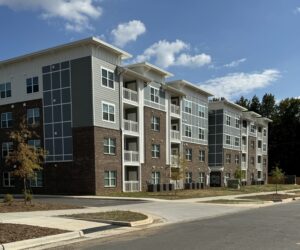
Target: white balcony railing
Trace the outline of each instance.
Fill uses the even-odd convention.
[[[256,165],[256,169],[261,170],[262,168],[262,164],[261,163],[257,163]]]
[[[140,185],[139,181],[126,181],[124,182],[125,186],[125,192],[136,192],[140,191]]]
[[[171,113],[178,115],[180,115],[180,106],[172,104],[171,105]]]
[[[176,155],[171,155],[171,167],[177,168],[178,166],[179,168],[179,157]]]
[[[123,124],[125,132],[126,131],[133,132],[137,132],[138,134],[139,130],[139,126],[138,122],[133,121],[129,120],[123,120]]]
[[[131,163],[135,163],[139,162],[139,152],[135,151],[129,151],[125,150],[124,153],[124,161],[127,162]]]
[[[257,148],[257,154],[261,155],[262,153],[262,148]]]
[[[123,88],[123,98],[130,101],[135,102],[137,103],[138,101],[138,95],[137,91],[131,90],[132,89]]]
[[[257,136],[258,138],[262,138],[262,132],[257,132]]]
[[[242,132],[243,134],[247,134],[247,128],[243,127],[242,128]]]
[[[176,140],[180,140],[180,131],[175,130],[171,130],[171,139]]]
[[[242,145],[242,150],[243,152],[247,152],[247,145]]]
[[[247,167],[247,166],[246,162],[241,162],[241,168],[246,169]]]

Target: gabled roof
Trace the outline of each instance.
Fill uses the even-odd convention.
[[[209,92],[204,90],[198,86],[192,83],[185,80],[175,80],[173,81],[167,82],[167,86],[168,85],[175,87],[185,87],[185,86],[192,89],[193,90],[198,92],[208,97],[211,96],[213,96],[213,94]]]
[[[131,68],[129,69],[137,67],[142,67],[148,70],[152,70],[156,72],[160,75],[167,78],[173,76],[173,74],[158,67],[150,63],[146,62],[142,62],[138,63],[126,65],[123,67]]]
[[[51,53],[55,51],[60,51],[68,48],[77,47],[82,45],[86,45],[90,44],[104,48],[110,50],[111,52],[121,56],[122,59],[126,59],[132,57],[131,54],[128,53],[120,49],[101,40],[95,37],[90,37],[84,39],[68,43],[53,47],[27,54],[13,58],[2,61],[0,61],[0,66],[2,66],[13,63],[19,62],[25,60],[29,58],[33,58],[45,55]]]
[[[245,111],[243,112],[247,111],[247,109],[239,105],[229,101],[225,98],[215,98],[209,101],[209,106],[213,106],[214,104],[216,105],[221,104],[226,105],[230,107],[240,111]]]

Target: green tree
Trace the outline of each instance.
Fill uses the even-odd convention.
[[[260,113],[260,108],[261,106],[259,98],[258,98],[255,94],[251,100],[251,102],[249,108],[250,111],[253,111],[257,113]]]
[[[276,109],[276,105],[275,96],[271,94],[266,93],[263,97],[261,103],[260,110],[260,114],[264,117],[271,118],[275,115]]]
[[[237,104],[248,109],[249,109],[250,105],[250,101],[246,98],[245,99],[242,95],[239,100],[236,101],[236,105]]]
[[[283,172],[281,168],[280,170],[278,163],[273,170],[272,169],[271,175],[274,181],[275,181],[276,187],[276,196],[278,192],[278,184],[283,180],[284,176],[284,172]]]
[[[178,158],[178,167],[176,168],[172,168],[171,171],[171,179],[175,181],[177,188],[178,181],[183,180],[185,176],[185,170],[187,166],[187,163],[185,157],[181,156],[179,157]],[[176,196],[177,193],[176,188],[174,188],[174,192]]]
[[[42,169],[42,164],[43,164],[46,153],[42,148],[34,148],[28,144],[28,140],[38,138],[37,134],[33,130],[28,128],[27,124],[24,118],[23,118],[19,125],[17,129],[12,131],[9,135],[10,140],[14,143],[14,150],[7,155],[5,161],[8,166],[12,166],[16,169],[13,172],[13,174],[23,180],[24,193],[26,198],[27,192],[27,187],[26,182],[34,176],[35,171],[38,171]]]

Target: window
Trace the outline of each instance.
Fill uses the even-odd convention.
[[[192,183],[192,172],[186,172],[186,183]]]
[[[34,139],[36,140],[28,140],[28,145],[32,147],[33,147],[34,150],[39,149],[41,146],[41,141],[38,139]]]
[[[263,160],[263,167],[266,168],[267,166],[267,159],[265,157]]]
[[[266,152],[267,150],[267,144],[265,142],[263,145],[263,151]]]
[[[191,137],[191,130],[192,132],[191,126],[185,125],[185,136],[187,137]]]
[[[235,120],[235,126],[236,128],[240,128],[240,121],[237,117]]]
[[[262,178],[262,172],[261,171],[257,171],[257,178],[260,179]]]
[[[200,117],[204,118],[205,116],[205,107],[201,105],[198,105],[198,113],[199,117]]]
[[[15,186],[15,182],[14,177],[11,172],[3,172],[3,187],[13,187]]]
[[[5,112],[7,113],[2,113],[1,116],[1,128],[11,128],[12,126],[12,113],[10,112]]]
[[[235,164],[238,165],[239,165],[240,160],[240,156],[239,155],[235,155]]]
[[[152,116],[151,121],[151,129],[155,131],[159,131],[160,129],[160,118],[155,116]]]
[[[230,164],[231,162],[231,154],[226,154],[226,159],[225,159],[227,164]]]
[[[229,145],[231,144],[231,137],[228,135],[226,135],[226,139],[225,143]]]
[[[262,147],[262,141],[260,140],[258,140],[258,145],[257,146],[260,150]]]
[[[246,162],[246,154],[242,154],[242,162]]]
[[[158,144],[152,144],[152,158],[159,158],[160,156],[160,145]]]
[[[257,163],[260,164],[261,162],[262,157],[260,156],[261,155],[257,156]]]
[[[151,177],[151,183],[154,184],[160,184],[160,172],[152,172]]]
[[[187,148],[186,151],[186,160],[188,161],[192,161],[192,149],[191,148]]]
[[[267,130],[265,129],[263,129],[263,136],[267,136]]]
[[[4,98],[11,97],[11,83],[2,83],[4,84],[0,84],[0,94],[1,98]]]
[[[113,71],[112,71],[102,68],[102,85],[106,87],[114,89],[114,75]]]
[[[38,92],[39,90],[39,81],[38,77],[32,77],[34,78],[30,78],[26,79],[26,85],[28,95],[30,93]]]
[[[204,183],[205,179],[205,173],[204,172],[200,172],[199,175],[199,183]]]
[[[104,121],[115,122],[115,105],[107,103],[102,103],[103,113],[103,115],[102,116]]]
[[[262,131],[262,127],[259,126],[258,128],[258,132],[261,133]]]
[[[235,146],[240,146],[240,138],[236,137],[235,138]]]
[[[254,149],[255,149],[255,141],[252,140],[250,143],[251,144],[251,148]]]
[[[230,126],[231,124],[231,117],[228,115],[226,115],[226,125]]]
[[[245,120],[243,120],[242,124],[243,128],[247,128],[247,121]]]
[[[151,87],[151,94],[150,92],[151,101],[155,103],[159,103],[160,102],[159,93],[159,89]]]
[[[205,138],[205,134],[204,129],[200,128],[199,129],[199,139],[204,140]]]
[[[13,150],[13,143],[11,142],[6,142],[2,143],[2,157],[4,158],[9,155],[9,152],[10,154]]]
[[[201,162],[205,162],[205,150],[200,150],[199,153],[199,161]]]
[[[105,171],[104,174],[104,187],[116,187],[116,171]]]
[[[252,133],[256,133],[256,126],[252,124],[251,126],[250,124],[250,132]]]
[[[250,164],[254,165],[254,157],[250,157]]]
[[[192,111],[192,102],[185,100],[184,105],[184,109],[186,113],[190,113],[191,115]]]
[[[110,138],[104,138],[104,154],[115,155],[116,153],[116,139]]]
[[[30,186],[33,187],[42,187],[43,185],[43,176],[41,171],[36,172],[34,173],[32,178],[30,180]]]
[[[247,139],[244,135],[242,138],[242,145],[247,145]]]
[[[40,121],[40,113],[39,108],[33,108],[31,109],[27,109],[27,124],[32,126],[33,125],[39,125]]]

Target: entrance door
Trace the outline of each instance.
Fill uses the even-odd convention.
[[[213,187],[221,187],[221,172],[211,172],[210,175],[210,186]]]

